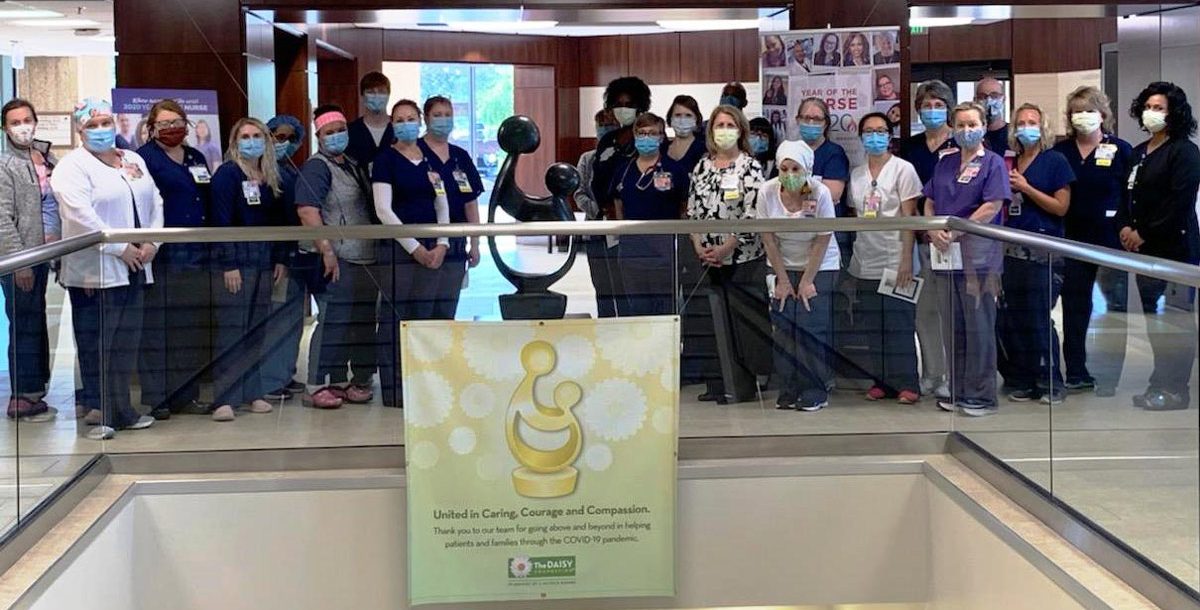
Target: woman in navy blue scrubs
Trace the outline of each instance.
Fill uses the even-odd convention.
[[[448,142],[454,127],[454,110],[451,100],[442,96],[435,96],[426,100],[424,107],[426,134],[417,143],[428,163],[440,177],[445,188],[449,209],[449,222],[478,224],[480,220],[478,201],[484,190],[481,177],[469,153],[464,149]],[[481,251],[478,237],[466,238],[451,238],[442,269],[435,304],[434,319],[454,319],[468,267],[473,268],[479,264]]]
[[[209,406],[199,403],[199,377],[210,361],[210,317],[211,303],[209,289],[208,245],[201,243],[169,243],[162,246],[156,258],[157,266],[156,281],[148,286],[145,295],[139,369],[142,403],[150,408],[151,415],[160,420],[169,419],[173,412],[207,413]],[[155,104],[146,116],[152,139],[138,150],[163,198],[164,228],[207,226],[211,203],[211,176],[203,153],[183,143],[190,127],[186,112],[175,100],[164,99]]]
[[[1024,402],[1038,399],[1047,404],[1059,404],[1066,396],[1059,359],[1057,334],[1050,316],[1062,284],[1062,257],[1051,257],[1045,251],[1012,244],[1005,244],[1002,305],[1009,320],[1002,327],[1002,340],[1007,349],[1011,372],[1005,378],[1013,389],[1008,396],[1011,401]],[[1005,226],[1060,238],[1064,235],[1063,219],[1071,203],[1071,186],[1076,180],[1068,160],[1060,153],[1050,149],[1053,137],[1047,127],[1040,107],[1027,103],[1017,109],[1010,147],[1019,154],[1009,175],[1013,197],[1005,213]]]
[[[399,321],[435,318],[438,285],[449,246],[449,240],[402,238],[383,242],[378,250],[379,260],[384,270],[381,276],[382,303],[379,318],[379,363],[383,405],[402,406],[398,327]],[[372,166],[371,177],[376,213],[383,224],[447,224],[449,215],[446,185],[418,144],[422,112],[412,100],[401,100],[393,106],[391,116],[395,143],[380,150]]]
[[[661,152],[666,123],[657,115],[646,113],[638,117],[633,126],[636,157],[627,161],[617,172],[611,189],[617,220],[668,220],[678,218],[678,211],[688,192],[688,174],[665,162]],[[625,298],[618,300],[618,315],[667,315],[675,313],[675,235],[628,235],[622,237],[618,250],[619,267],[626,293]]]
[[[700,119],[701,115],[697,101],[690,95],[680,95],[673,99],[666,118],[674,132],[675,136],[668,145],[664,162],[687,174],[691,173],[708,151]]]

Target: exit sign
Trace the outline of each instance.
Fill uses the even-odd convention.
[[[924,26],[910,26],[910,35],[923,35],[927,33],[927,28]]]

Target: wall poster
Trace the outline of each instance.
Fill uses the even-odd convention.
[[[218,116],[217,92],[212,90],[152,89],[117,88],[112,90],[113,111],[117,119],[118,147],[135,150],[148,141],[148,128],[145,124],[145,115],[155,103],[163,99],[174,99],[183,107],[191,124],[185,143],[197,149],[205,156],[210,172],[215,172],[222,162],[223,152],[221,148],[221,127]]]

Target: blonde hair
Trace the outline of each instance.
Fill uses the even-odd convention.
[[[949,125],[953,128],[956,122],[958,115],[963,112],[975,112],[982,124],[986,125],[987,121],[986,116],[986,110],[979,103],[972,101],[967,101],[959,104],[953,108],[949,115]]]
[[[273,154],[270,154],[271,132],[264,123],[257,119],[246,117],[238,120],[233,126],[230,132],[228,148],[226,152],[226,160],[233,161],[239,165],[248,174],[247,168],[255,168],[260,172],[276,197],[280,196],[282,192],[277,164]],[[268,147],[267,151],[255,162],[242,157],[238,145],[238,134],[244,126],[253,126],[260,131]]]
[[[719,105],[711,112],[706,131],[706,141],[708,152],[714,155],[720,150],[716,145],[714,137],[714,132],[717,116],[724,114],[733,117],[739,129],[739,137],[738,146],[741,152],[750,154],[749,138],[750,126],[743,112],[735,106],[727,105]]]
[[[1027,102],[1018,107],[1013,114],[1014,122],[1009,125],[1009,145],[1012,150],[1024,150],[1025,146],[1020,142],[1016,136],[1017,124],[1015,123],[1021,112],[1028,110],[1034,111],[1038,114],[1041,136],[1037,144],[1040,150],[1046,150],[1052,147],[1054,142],[1054,137],[1048,125],[1047,118],[1041,107],[1033,103]]]
[[[1089,110],[1100,112],[1102,119],[1101,131],[1105,133],[1112,133],[1114,119],[1112,115],[1110,98],[1102,91],[1094,86],[1080,86],[1071,93],[1067,98],[1065,131],[1068,136],[1074,138],[1077,134],[1072,122],[1070,105],[1072,101],[1079,100],[1085,102]]]

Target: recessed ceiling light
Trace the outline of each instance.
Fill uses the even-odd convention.
[[[973,22],[973,18],[969,17],[911,17],[909,20],[909,27],[942,27],[968,25]]]
[[[760,24],[759,19],[710,19],[708,20],[661,20],[657,21],[658,26],[665,29],[675,31],[706,31],[752,29],[758,28]]]
[[[0,19],[28,19],[51,18],[60,18],[64,15],[55,11],[45,10],[0,10]]]
[[[11,21],[7,22],[11,25],[34,27],[49,27],[78,28],[95,27],[101,24],[96,21],[88,19],[24,19]]]

